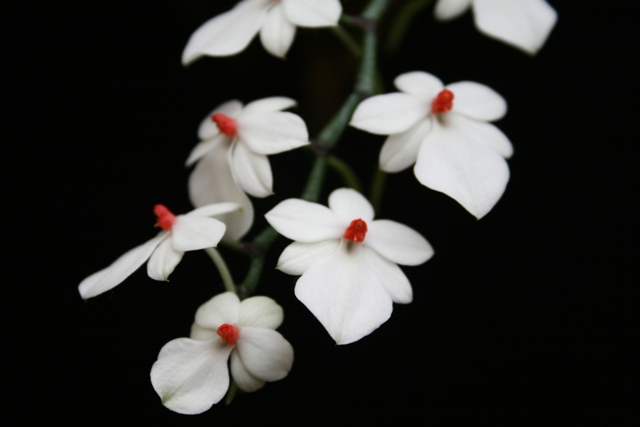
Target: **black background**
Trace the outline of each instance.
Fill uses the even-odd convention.
[[[177,423],[212,425],[274,421],[327,424],[418,421],[438,425],[551,425],[589,421],[619,425],[638,419],[637,281],[637,190],[638,136],[637,37],[638,6],[633,2],[552,2],[560,19],[543,50],[534,58],[477,33],[470,14],[445,25],[433,22],[430,7],[418,15],[399,53],[382,57],[381,72],[388,91],[395,75],[421,69],[448,81],[475,80],[494,88],[508,100],[509,112],[498,124],[515,145],[508,190],[492,212],[478,222],[448,197],[419,186],[410,170],[390,176],[380,217],[395,219],[420,231],[435,248],[436,256],[423,266],[404,268],[414,287],[414,303],[395,307],[393,317],[376,332],[354,344],[338,348],[293,293],[294,278],[267,268],[258,292],[274,297],[285,309],[285,321],[280,330],[297,351],[293,369],[288,378],[195,417],[176,415],[162,406],[149,381],[149,371],[162,344],[188,333],[196,308],[220,289],[217,273],[203,253],[188,254],[167,283],[153,282],[142,269],[114,290],[84,303],[76,292],[79,281],[154,235],[152,205],[162,202],[176,212],[189,212],[184,161],[197,140],[196,130],[202,118],[217,104],[236,97],[244,102],[276,95],[296,98],[311,135],[316,135],[350,90],[357,64],[328,30],[301,29],[285,61],[269,56],[255,39],[245,52],[229,58],[206,58],[185,69],[179,57],[190,34],[205,20],[232,7],[233,1],[180,0],[95,2],[62,0],[55,2],[15,2],[3,14],[3,163],[4,227],[9,233],[3,240],[3,417],[19,414],[22,419]],[[263,213],[284,198],[298,196],[312,159],[305,153],[295,152],[272,156],[276,196],[255,202],[257,213]],[[354,164],[364,183],[369,181],[383,138],[348,129],[335,153]],[[243,277],[246,259],[232,253],[228,259],[236,279]],[[281,238],[270,253],[267,264],[273,266],[286,240]],[[322,201],[341,182],[330,172]],[[345,12],[356,14],[363,2],[344,0]],[[258,216],[249,238],[266,223]]]

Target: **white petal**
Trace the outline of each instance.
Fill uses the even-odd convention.
[[[147,266],[147,273],[150,278],[160,281],[167,281],[169,276],[174,270],[184,255],[184,251],[178,251],[173,248],[171,238],[164,241],[158,246],[149,259]]]
[[[298,280],[295,289],[295,295],[314,315],[338,344],[348,344],[358,340],[371,333],[390,317],[392,310],[392,300],[378,278],[365,261],[360,251],[360,244],[347,244],[343,242],[340,248],[330,256],[311,264]]]
[[[217,330],[200,327],[197,323],[193,323],[191,329],[189,337],[194,340],[205,341],[221,340],[220,336],[217,334]]]
[[[357,128],[374,134],[389,135],[406,131],[420,120],[426,118],[430,111],[430,107],[426,101],[420,97],[403,93],[389,93],[391,94],[378,95],[366,99],[358,105],[350,121],[350,125]]]
[[[433,256],[434,251],[431,246],[423,236],[411,228],[403,224],[389,220],[377,220],[369,224],[368,231],[364,241],[365,246],[369,247],[388,260],[395,263],[403,265],[418,265],[423,263]]]
[[[185,163],[185,166],[189,167],[199,160],[211,151],[217,145],[224,144],[226,140],[230,142],[231,138],[225,135],[217,135],[212,139],[199,142],[194,148],[189,155]]]
[[[333,211],[326,207],[316,203],[313,203],[298,199],[288,199],[281,202],[267,213],[265,215],[266,220],[282,235],[292,240],[304,242],[317,242],[323,240],[341,238],[345,230],[343,222]]]
[[[341,240],[336,238],[312,243],[294,242],[287,246],[282,253],[278,261],[277,268],[285,273],[292,275],[302,275],[311,264],[332,254],[338,247]]]
[[[229,376],[227,363],[232,347],[224,343],[213,341],[199,341],[186,338],[181,338],[170,341],[162,348],[151,370],[151,381],[154,388],[160,397],[164,406],[176,412],[184,414],[198,414],[207,410],[214,404],[220,401],[226,393],[229,385]]]
[[[432,74],[420,71],[415,71],[413,72],[403,73],[395,78],[394,84],[398,90],[405,93],[418,96],[429,101],[436,97],[439,92],[443,90],[444,86],[441,80]]]
[[[297,148],[309,144],[307,128],[303,120],[298,116],[292,113],[286,112],[269,112],[269,113],[242,115],[238,120],[238,138],[250,148],[255,153],[267,155],[279,153]]]
[[[315,27],[336,26],[342,12],[342,8],[339,0],[283,0],[282,2],[287,18],[293,23],[298,26],[305,27]]]
[[[412,289],[409,281],[397,264],[393,263],[377,254],[376,252],[364,246],[362,249],[364,258],[369,269],[375,274],[386,291],[389,295],[393,302],[405,304],[412,302]]]
[[[222,145],[218,145],[199,161],[190,176],[188,184],[190,198],[193,205],[197,207],[223,202],[233,202],[241,206],[241,209],[230,213],[218,216],[218,219],[226,224],[227,228],[225,236],[234,240],[238,240],[247,233],[253,222],[254,211],[251,201],[234,180],[227,155],[228,147]]]
[[[172,247],[177,251],[190,251],[203,249],[217,246],[217,245],[224,235],[226,228],[225,224],[219,220],[214,218],[182,215],[178,215],[172,227],[171,234]]]
[[[201,140],[210,139],[219,134],[219,129],[216,123],[211,118],[213,114],[220,113],[232,118],[237,118],[240,114],[242,110],[242,103],[237,100],[231,100],[220,105],[215,108],[204,118],[199,127],[198,132],[198,136]]]
[[[231,354],[231,360],[230,367],[232,378],[238,387],[245,392],[253,392],[258,390],[265,385],[265,381],[258,379],[250,373],[244,365],[239,355],[238,351],[233,351]]]
[[[235,145],[232,156],[232,167],[234,178],[238,185],[247,193],[255,197],[267,197],[274,193],[272,191],[273,177],[269,161],[266,155],[258,154],[253,152],[243,143],[239,143]]]
[[[225,203],[218,203],[206,205],[193,210],[183,216],[192,217],[210,217],[217,216],[236,211],[242,207],[236,203],[227,202]]]
[[[474,82],[465,81],[447,85],[447,89],[454,93],[453,107],[452,111],[480,121],[494,121],[503,117],[507,111],[507,104],[503,97],[487,86]]]
[[[487,214],[502,196],[509,178],[509,170],[505,160],[491,145],[477,136],[457,127],[446,128],[437,123],[433,130],[427,137],[421,148],[414,170],[417,179],[424,185],[437,191],[443,192],[457,201],[466,209],[479,219]]]
[[[233,292],[225,292],[214,297],[199,307],[196,313],[195,322],[200,327],[216,331],[223,324],[236,324],[239,318],[240,302],[239,298]]]
[[[535,54],[542,47],[555,24],[557,20],[557,13],[545,0],[520,0],[516,1],[494,0],[475,0],[473,7],[476,26],[485,35],[492,37],[523,50],[530,54]]]
[[[239,357],[249,373],[261,380],[268,381],[274,381],[282,379],[288,374],[291,369],[293,358],[293,349],[290,343],[279,333],[271,329],[254,327],[242,327],[240,333],[236,346]]]
[[[432,117],[420,121],[409,129],[407,131],[391,135],[387,138],[382,147],[379,157],[379,161],[380,169],[386,172],[392,173],[401,171],[412,165],[417,159],[419,149],[424,138],[430,132],[432,125]]]
[[[267,7],[271,0],[246,0],[241,2],[233,9],[211,19],[198,28],[191,36],[182,54],[182,62],[186,65],[202,55],[219,56],[232,55],[244,50],[262,26]]]
[[[460,131],[464,131],[467,135],[473,135],[477,140],[481,140],[489,144],[505,158],[510,158],[513,154],[513,146],[505,134],[492,124],[469,119],[453,112],[445,115],[443,122],[447,127],[453,127]]]
[[[330,195],[328,201],[329,208],[340,218],[345,222],[345,228],[355,219],[361,219],[367,222],[372,221],[374,216],[374,212],[373,208],[369,202],[365,197],[355,190],[347,188],[342,188],[333,191]]]
[[[453,19],[459,16],[467,10],[471,4],[473,0],[439,0],[435,7],[434,12],[436,19],[441,20],[448,20]]]
[[[270,97],[254,101],[247,104],[242,111],[241,115],[262,114],[260,113],[274,112],[283,110],[294,107],[298,104],[296,101],[290,98],[284,97]]]
[[[146,261],[147,261],[158,245],[165,239],[169,237],[169,233],[165,232],[161,232],[158,236],[130,250],[121,256],[109,266],[85,278],[80,284],[78,289],[80,294],[83,299],[94,297],[111,289],[118,285],[141,266]]]
[[[267,14],[263,25],[260,31],[260,39],[264,47],[268,52],[277,57],[284,58],[290,47],[294,39],[296,31],[296,27],[285,17],[284,10],[281,4],[276,4]]]
[[[281,325],[284,316],[282,307],[276,303],[273,299],[262,296],[255,296],[244,300],[240,303],[238,327],[257,327],[275,329]]]

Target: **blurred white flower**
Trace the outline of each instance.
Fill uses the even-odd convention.
[[[242,391],[251,392],[258,390],[267,382],[283,379],[290,371],[293,360],[293,348],[275,329],[283,322],[283,309],[270,298],[260,296],[248,298],[241,302],[235,294],[227,292],[216,296],[200,307],[196,314],[190,337],[172,340],[162,348],[151,370],[151,380],[154,388],[167,408],[183,414],[196,414],[204,412],[223,398],[229,387],[229,368],[234,381]],[[232,361],[228,367],[229,357]]]

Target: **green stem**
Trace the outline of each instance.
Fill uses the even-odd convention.
[[[238,389],[238,387],[235,381],[231,380],[230,386],[227,394],[225,400],[225,405],[230,405],[232,402],[237,393]]]
[[[360,57],[362,53],[362,50],[355,40],[351,36],[343,27],[339,26],[331,27],[331,29],[334,34],[356,58]]]
[[[218,251],[214,248],[206,248],[205,251],[210,257],[213,261],[217,268],[221,276],[226,291],[232,292],[235,294],[237,294],[234,281],[230,272],[224,260]]]
[[[332,168],[340,175],[346,186],[354,189],[359,192],[362,192],[361,186],[358,177],[347,163],[341,159],[333,155],[329,155],[327,158],[327,165]]]
[[[397,52],[405,37],[408,29],[413,20],[423,8],[430,4],[434,0],[414,0],[404,6],[396,16],[391,25],[388,33],[387,42],[385,47],[385,51],[391,53]]]
[[[378,215],[380,209],[382,196],[385,186],[387,174],[377,167],[373,177],[370,195],[370,200],[375,211]]]

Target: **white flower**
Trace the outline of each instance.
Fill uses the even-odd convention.
[[[410,72],[398,76],[394,82],[400,92],[371,97],[362,102],[357,108],[350,123],[354,127],[376,134],[389,135],[382,148],[379,159],[381,169],[387,172],[398,172],[405,169],[415,162],[414,172],[418,180],[427,187],[447,194],[479,219],[489,212],[502,195],[509,179],[509,171],[505,158],[509,158],[513,152],[512,144],[499,129],[487,122],[499,119],[505,115],[507,107],[503,98],[489,87],[473,82],[465,81],[451,84],[445,87],[439,79],[425,72]]]
[[[181,338],[170,341],[161,350],[151,370],[151,380],[154,388],[167,408],[183,414],[196,414],[204,412],[223,398],[229,386],[229,374],[228,359],[231,358],[230,368],[233,379],[240,389],[246,392],[252,392],[261,388],[265,383],[282,379],[289,373],[293,360],[293,348],[275,329],[283,322],[283,309],[270,298],[260,296],[248,298],[240,302],[235,294],[228,292],[214,297],[198,309],[191,331],[191,338]]]
[[[153,279],[162,281],[167,280],[169,276],[183,257],[185,251],[192,251],[216,246],[223,236],[226,227],[221,221],[209,217],[230,212],[238,209],[239,205],[232,203],[222,203],[205,206],[185,214],[176,216],[163,205],[154,206],[154,212],[158,218],[157,226],[163,229],[157,236],[145,243],[132,249],[120,257],[109,266],[84,279],[79,286],[79,292],[83,299],[94,297],[113,288],[122,282],[148,260],[147,269],[148,275]]]
[[[469,7],[473,8],[475,23],[478,30],[486,35],[518,48],[530,54],[535,54],[541,49],[557,20],[557,12],[544,0],[439,0],[434,10],[436,18],[440,20],[449,20],[457,17],[466,11]]]
[[[433,256],[433,250],[427,241],[418,233],[405,225],[389,220],[373,220],[374,212],[369,202],[355,190],[339,189],[332,192],[329,198],[329,208],[299,199],[290,199],[283,201],[265,215],[266,219],[279,233],[295,241],[284,250],[280,257],[277,269],[292,275],[300,275],[295,288],[296,297],[311,311],[327,330],[337,344],[347,344],[358,340],[372,332],[390,317],[393,303],[408,303],[412,301],[412,288],[407,278],[397,264],[408,265],[420,265]]]
[[[231,10],[215,17],[206,22],[193,33],[183,52],[182,61],[185,65],[203,55],[214,56],[226,56],[235,54],[245,49],[258,32],[263,45],[268,52],[279,57],[284,57],[293,42],[297,26],[304,27],[323,27],[336,26],[342,12],[342,8],[339,0],[244,0],[239,3]]]

